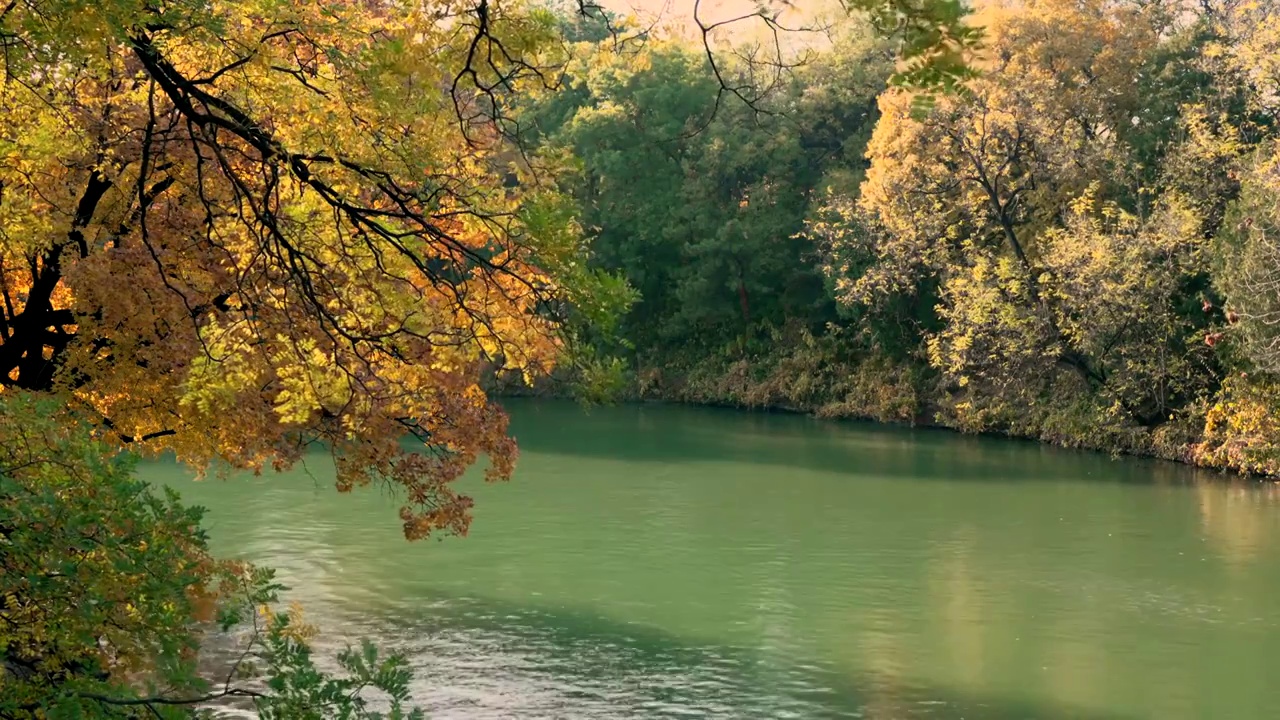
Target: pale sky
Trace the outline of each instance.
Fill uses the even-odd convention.
[[[672,31],[692,32],[695,0],[597,0],[604,6],[623,15],[633,14],[642,19],[655,18],[659,19],[663,28]],[[785,26],[802,26],[818,17],[821,9],[832,5],[832,0],[764,0],[769,7],[783,10],[778,19]],[[703,0],[697,6],[698,17],[703,23],[708,24],[754,13],[762,3],[757,0]],[[721,37],[748,38],[768,30],[758,19],[748,19],[717,29]]]

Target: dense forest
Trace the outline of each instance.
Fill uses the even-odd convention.
[[[696,17],[692,39],[580,0],[563,6],[480,0],[431,0],[417,4],[240,0],[13,0],[0,13],[0,498],[0,718],[187,718],[210,699],[244,698],[265,718],[421,717],[409,707],[407,660],[365,644],[319,669],[310,655],[310,628],[269,571],[212,554],[197,510],[134,477],[136,460],[168,455],[202,472],[283,470],[320,451],[331,455],[338,491],[391,490],[407,540],[467,533],[473,501],[454,484],[480,463],[487,481],[510,478],[519,455],[488,381],[568,379],[584,394],[779,408],[1006,434],[1265,474],[1280,471],[1280,136],[1280,15],[1272,4],[1237,0],[1044,0],[983,4],[968,15],[956,0],[849,0],[815,26],[790,30],[769,2],[744,17],[765,39],[720,33]],[[234,633],[239,658],[212,677],[198,662],[209,632]]]
[[[1262,473],[1280,470],[1277,300],[1277,95],[1280,91],[1280,20],[1266,3],[1043,1],[983,4],[971,20],[983,29],[982,48],[972,54],[973,79],[922,104],[920,91],[894,82],[894,45],[856,17],[835,25],[805,58],[751,102],[725,102],[723,75],[761,84],[749,63],[712,68],[699,44],[655,41],[620,51],[602,26],[594,36],[575,18],[578,45],[563,92],[537,103],[532,115],[540,151],[572,156],[574,170],[559,179],[593,236],[592,263],[623,276],[639,295],[622,322],[623,345],[598,344],[601,356],[620,358],[621,382],[632,397],[805,410],[828,416],[933,424]]]

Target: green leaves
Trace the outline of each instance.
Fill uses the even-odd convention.
[[[122,688],[115,675],[150,667],[163,674],[158,680],[181,691],[195,691],[186,657],[196,649],[190,628],[192,605],[187,592],[204,580],[205,538],[197,529],[203,510],[183,507],[171,491],[158,495],[131,476],[133,461],[96,441],[82,424],[59,422],[52,402],[9,393],[0,398],[0,527],[4,539],[0,554],[0,617],[0,655],[7,666],[28,669],[1,679],[0,716],[31,704],[55,706],[70,714],[93,711],[92,694],[115,698]]]
[[[982,27],[969,23],[970,7],[961,0],[846,0],[846,8],[866,13],[879,31],[898,40],[898,53],[903,66],[891,77],[891,84],[921,91],[920,102],[923,106],[930,105],[937,94],[953,92],[978,74],[971,61],[974,54],[981,49],[984,33]]]
[[[589,265],[622,275],[640,295],[621,324],[621,334],[644,353],[682,352],[691,355],[733,345],[817,308],[828,309],[818,272],[806,257],[808,244],[795,236],[807,209],[809,192],[830,171],[862,167],[862,146],[874,120],[873,99],[890,72],[883,45],[851,22],[833,47],[777,89],[772,99],[779,115],[758,114],[736,102],[717,102],[717,81],[697,48],[653,41],[629,53],[616,53],[606,44],[581,60],[569,80],[577,110],[564,110],[565,97],[546,98],[554,110],[532,110],[536,117],[565,119],[558,125],[546,125],[546,147],[574,153],[581,170],[561,178],[561,186],[577,197],[582,226],[595,233]],[[619,379],[608,363],[586,385],[607,386]],[[629,351],[612,343],[606,355]]]
[[[348,648],[337,655],[337,661],[347,677],[333,677],[317,671],[307,645],[289,634],[289,617],[283,613],[275,617],[263,644],[263,652],[271,664],[267,685],[271,692],[269,697],[256,699],[255,705],[262,720],[422,720],[426,717],[419,708],[405,708],[412,674],[405,657],[394,654],[384,659],[375,645],[365,639],[358,649]],[[364,692],[377,689],[387,697],[389,707],[385,712],[371,710]]]
[[[271,611],[283,589],[269,569],[217,561],[208,554],[207,537],[199,526],[204,510],[182,505],[173,489],[155,490],[132,476],[135,459],[100,441],[78,417],[57,412],[58,402],[8,391],[0,396],[0,668],[0,716],[17,720],[134,717],[134,711],[161,718],[193,718],[198,703],[224,696],[251,695],[267,718],[420,718],[420,711],[406,709],[410,671],[402,655],[383,657],[369,644],[338,659],[348,676],[339,679],[317,670],[295,611]],[[231,684],[215,685],[198,674],[195,660],[211,620],[220,632],[250,630],[243,652],[265,675],[268,694]],[[369,710],[365,690],[381,691],[392,699],[390,715]],[[243,664],[233,681],[255,675]]]

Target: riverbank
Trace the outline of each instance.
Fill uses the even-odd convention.
[[[968,435],[1022,440],[1119,456],[1146,457],[1265,479],[1280,476],[1280,464],[1272,459],[1268,433],[1235,426],[1224,429],[1222,403],[1201,403],[1152,427],[1120,424],[1104,413],[1092,412],[1086,397],[1075,402],[1028,407],[1021,416],[1000,424],[980,425],[967,420],[956,408],[955,398],[939,388],[937,378],[920,366],[894,365],[878,358],[852,363],[802,345],[781,357],[643,365],[626,371],[610,395],[610,402],[656,403],[802,414],[826,420],[869,421],[893,426],[941,429]],[[496,396],[563,398],[575,395],[574,383],[560,376],[530,387],[517,382],[495,383],[491,389]]]

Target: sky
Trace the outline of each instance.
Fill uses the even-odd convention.
[[[812,20],[817,14],[816,9],[829,4],[829,0],[795,0],[791,2],[786,0],[688,0],[598,0],[601,5],[621,14],[633,14],[641,18],[658,18],[665,29],[696,34],[696,27],[692,21],[696,5],[698,18],[706,24],[748,15],[756,11],[761,5],[782,11],[779,17],[780,23],[790,26],[800,26]],[[743,39],[752,37],[767,30],[766,26],[757,19],[748,19],[719,28],[717,39]]]

